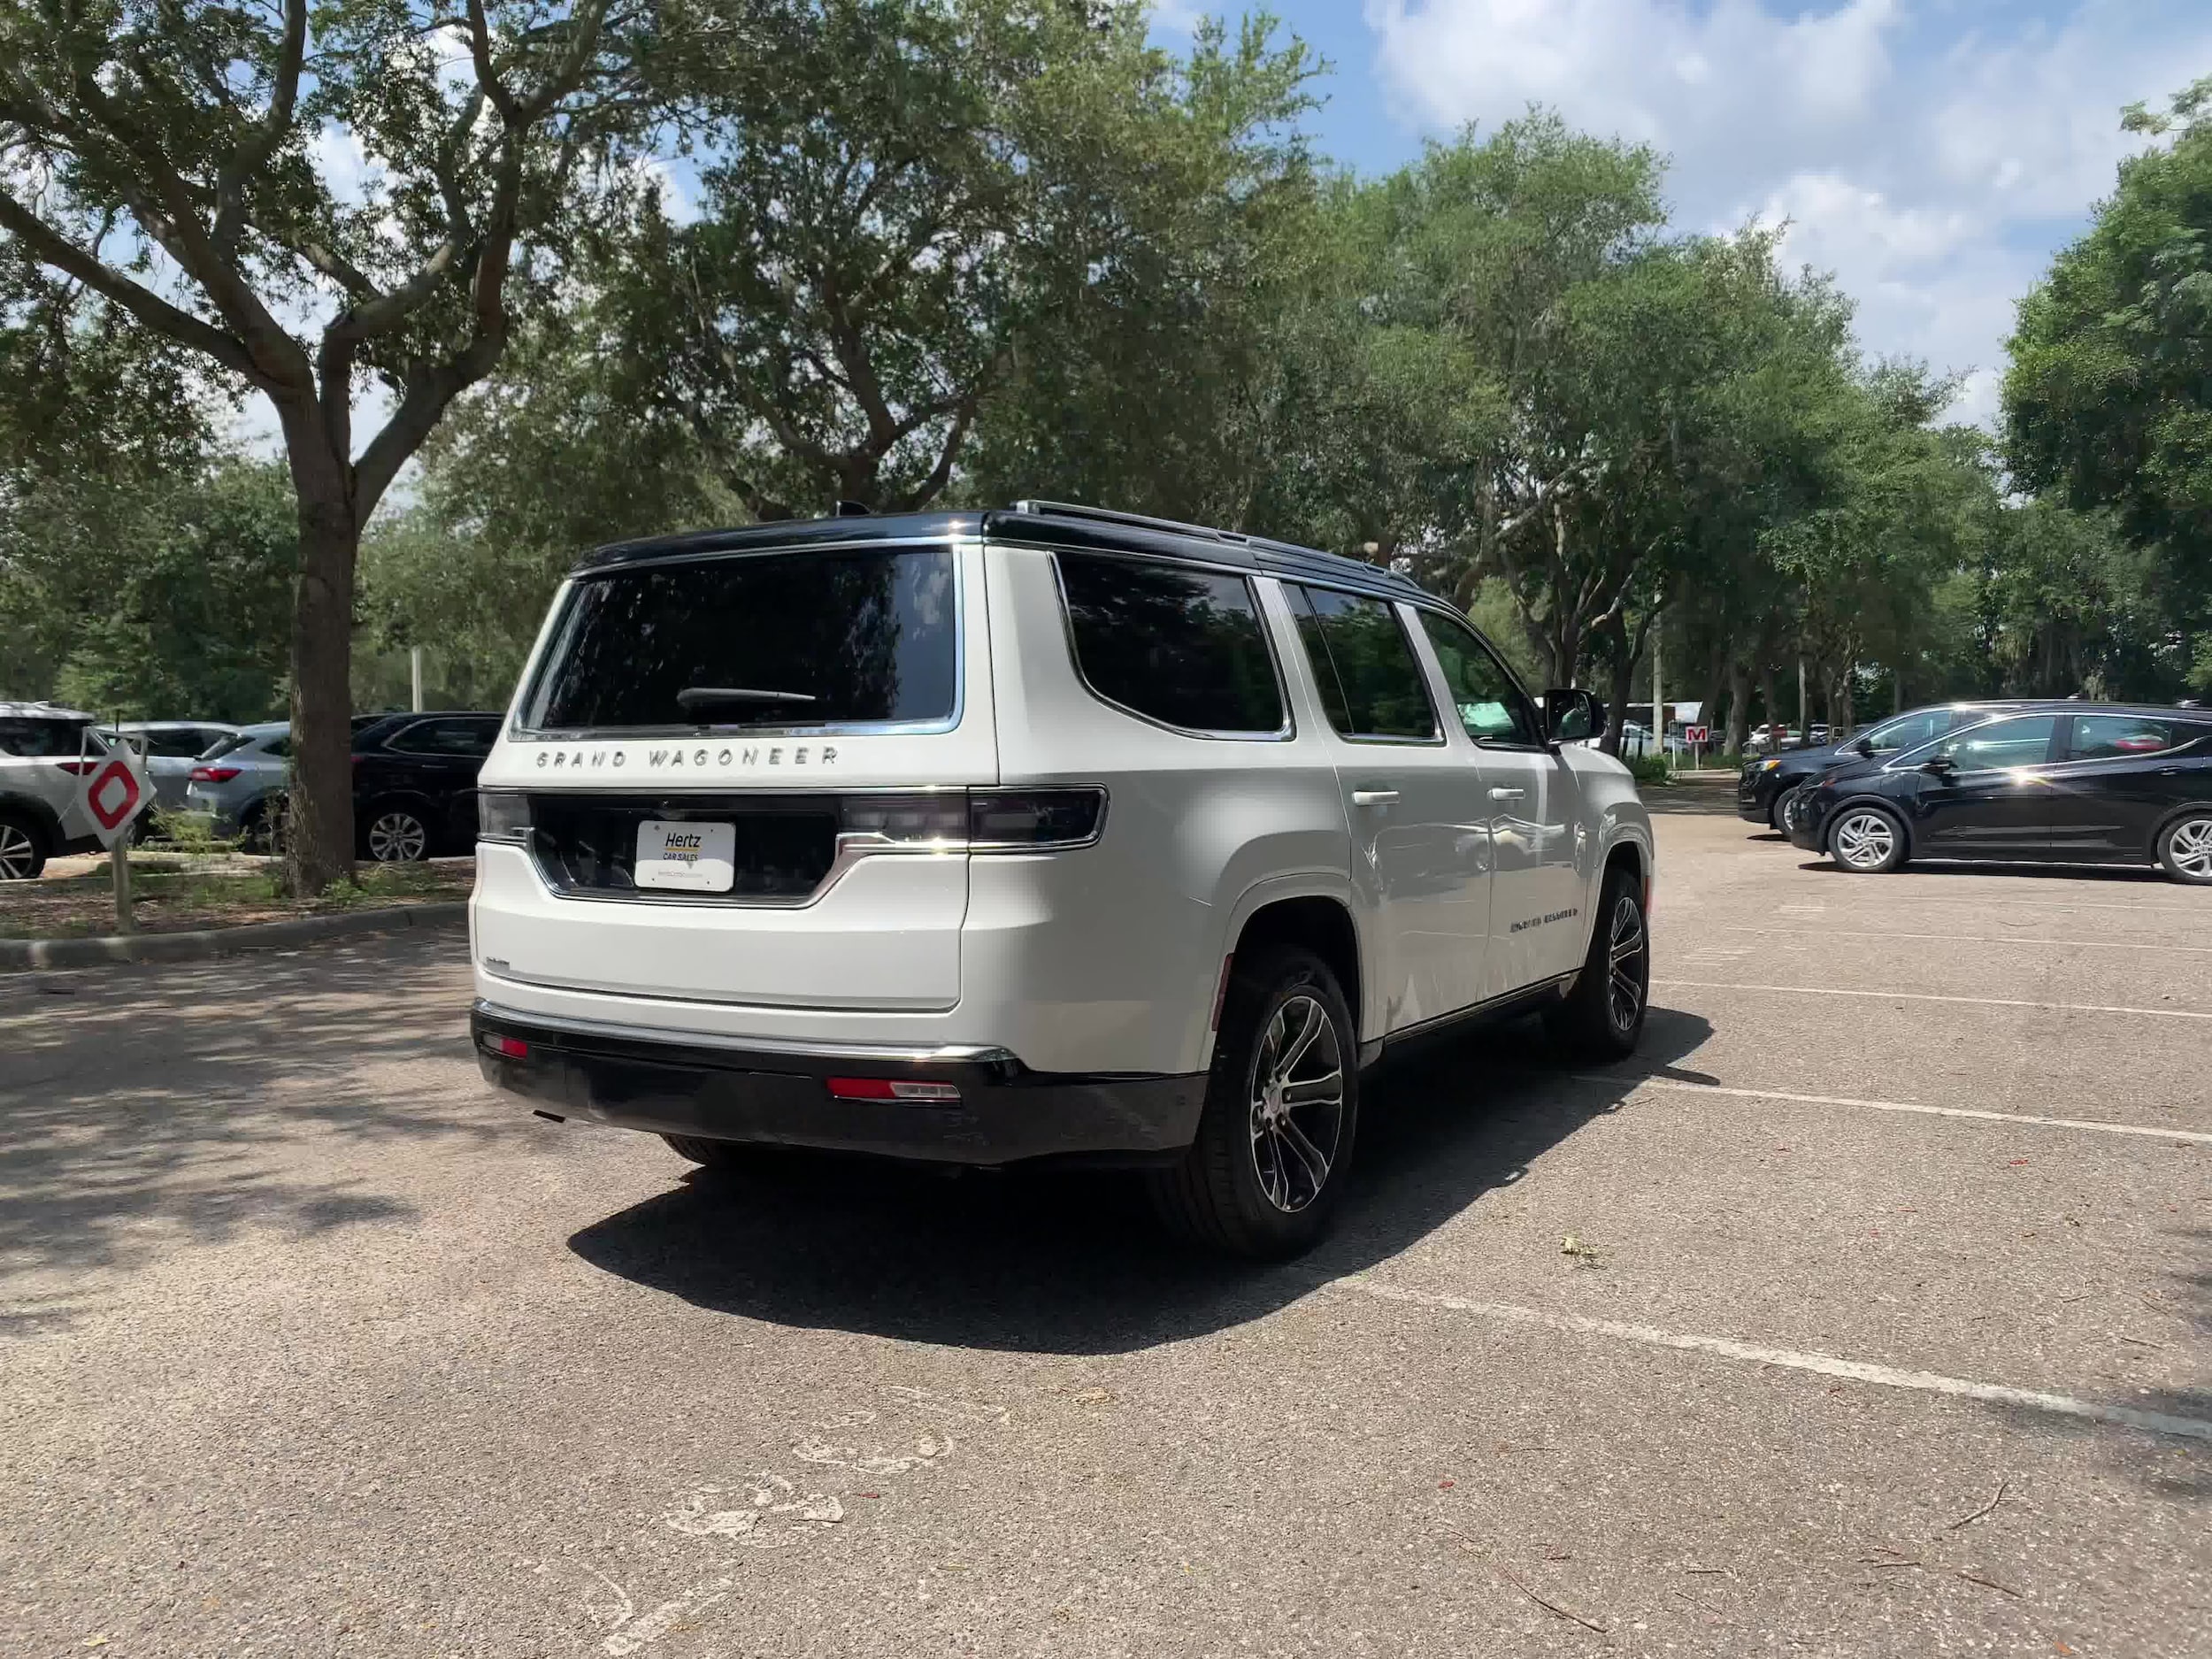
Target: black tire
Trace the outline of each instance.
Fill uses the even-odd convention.
[[[1172,1232],[1214,1249],[1253,1258],[1273,1259],[1299,1255],[1324,1236],[1339,1205],[1356,1136],[1359,1087],[1356,1026],[1333,971],[1317,955],[1297,946],[1263,946],[1237,957],[1228,986],[1197,1136],[1183,1160],[1150,1179],[1155,1205]]]
[[[663,1134],[661,1138],[678,1155],[709,1170],[722,1171],[745,1167],[757,1160],[757,1149],[744,1144],[690,1136]]]
[[[1829,855],[1839,868],[1853,873],[1870,874],[1892,872],[1904,865],[1909,855],[1908,833],[1902,820],[1892,810],[1869,803],[1857,803],[1837,810],[1832,815],[1825,833]]]
[[[1788,833],[1787,815],[1790,805],[1799,791],[1793,787],[1778,792],[1770,810],[1769,818],[1770,826],[1775,832],[1786,837]]]
[[[12,811],[0,811],[0,882],[36,879],[42,873],[50,853],[46,837],[40,825],[26,814]]]
[[[411,803],[387,802],[374,803],[361,817],[358,831],[359,855],[379,864],[419,863],[428,858],[433,851],[433,836],[429,820]]]
[[[2212,885],[2212,809],[2195,809],[2184,813],[2160,830],[2157,845],[2158,860],[2171,879],[2190,885]]]
[[[1584,964],[1563,1001],[1545,1011],[1545,1024],[1554,1041],[1578,1057],[1604,1061],[1621,1059],[1633,1053],[1640,1043],[1647,1014],[1650,956],[1643,882],[1630,867],[1617,864],[1607,871]]]

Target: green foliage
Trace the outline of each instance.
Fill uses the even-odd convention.
[[[2019,483],[2082,510],[2108,509],[2129,541],[2154,553],[2166,613],[2185,615],[2200,630],[2212,616],[2212,77],[2174,97],[2170,115],[2130,110],[2125,124],[2133,130],[2170,141],[2122,164],[2115,195],[2099,205],[2092,229],[2058,256],[2047,277],[2022,302],[2004,392],[2007,457]]]
[[[25,492],[0,531],[0,604],[26,648],[0,664],[0,695],[48,695],[124,718],[196,718],[249,721],[280,714],[285,694],[296,521],[289,482],[280,466],[228,460],[208,468],[148,479],[102,480],[83,474],[41,481]]]

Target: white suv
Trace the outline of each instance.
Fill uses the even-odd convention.
[[[108,757],[111,747],[96,728],[93,714],[47,703],[0,702],[0,881],[31,879],[40,875],[49,856],[98,849],[102,844],[72,806],[82,784],[81,776]]]
[[[731,1164],[772,1143],[987,1165],[1042,1158],[1147,1164],[1169,1217],[1224,1248],[1281,1255],[1317,1238],[1340,1194],[1356,1131],[1360,1076],[1390,1045],[1480,1017],[1542,1012],[1567,1041],[1609,1056],[1631,1051],[1645,1021],[1650,824],[1625,767],[1578,744],[1600,713],[1586,693],[1548,693],[1550,731],[1492,649],[1446,603],[1387,571],[1278,542],[1080,508],[1027,502],[1010,511],[830,518],[620,544],[585,558],[557,596],[502,737],[484,767],[472,932],[475,1041],[484,1074],[556,1119],[574,1116],[657,1133],[697,1163]]]

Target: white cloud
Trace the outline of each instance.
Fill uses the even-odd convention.
[[[2015,301],[2112,184],[2114,165],[2133,142],[2117,126],[2123,104],[2159,99],[2212,67],[2212,11],[2169,0],[2057,0],[2055,20],[2039,19],[2014,0],[1964,0],[1914,8],[1902,0],[1847,0],[1780,14],[1752,0],[1366,0],[1379,76],[1421,129],[1441,132],[1471,119],[1492,127],[1540,102],[1583,128],[1650,142],[1674,157],[1669,188],[1683,228],[1723,231],[1755,217],[1791,221],[1786,257],[1832,271],[1859,303],[1860,335],[1870,351],[1924,357],[1939,367],[1974,371],[1959,412],[1987,419]]]

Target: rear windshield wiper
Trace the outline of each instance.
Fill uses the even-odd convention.
[[[780,706],[812,704],[818,700],[813,695],[783,690],[700,686],[684,688],[677,694],[677,703],[686,711],[726,704],[746,704]]]

